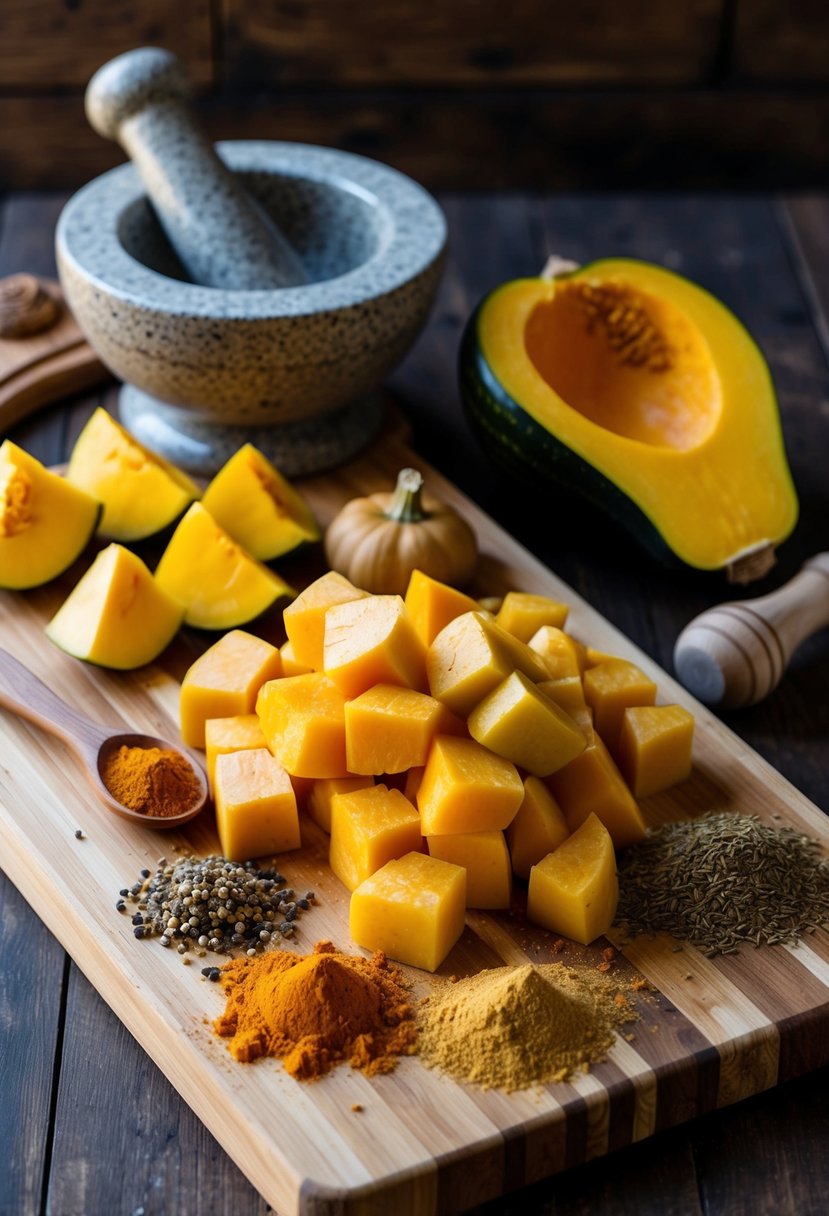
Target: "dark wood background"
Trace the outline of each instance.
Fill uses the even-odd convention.
[[[824,0],[500,0],[238,0],[4,0],[0,6],[0,188],[75,187],[123,159],[119,150],[91,132],[83,114],[83,88],[94,70],[115,54],[145,44],[163,45],[180,55],[198,89],[200,113],[213,138],[281,138],[338,146],[388,161],[433,188],[807,187],[824,185],[829,164],[829,8]]]

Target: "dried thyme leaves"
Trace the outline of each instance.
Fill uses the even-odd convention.
[[[157,936],[162,947],[175,946],[179,954],[185,955],[192,949],[201,958],[209,951],[228,955],[238,948],[251,957],[282,939],[293,935],[296,918],[315,901],[314,891],[308,891],[299,896],[285,885],[286,879],[274,869],[258,869],[253,862],[238,863],[214,855],[203,858],[185,857],[171,864],[161,857],[154,874],[142,868],[140,880],[131,887],[122,889],[115,908],[122,913],[128,912],[126,900],[136,909],[132,916],[133,932],[137,938]]]
[[[740,944],[796,944],[802,935],[829,923],[829,863],[821,857],[819,842],[793,829],[767,827],[756,816],[714,813],[692,821],[667,824],[650,832],[644,841],[626,850],[619,861],[620,894],[616,922],[631,934],[664,932],[701,948],[707,956],[736,952]]]

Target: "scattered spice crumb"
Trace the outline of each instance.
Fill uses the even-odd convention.
[[[613,961],[616,955],[616,951],[614,947],[611,946],[604,949],[602,953],[603,960],[607,962]]]
[[[693,977],[692,973],[686,973],[684,977],[687,980],[691,980],[694,978]]]
[[[556,954],[560,953],[564,950],[565,946],[565,942],[562,938],[558,938],[557,940],[552,943],[551,948],[552,952]]]
[[[630,981],[630,989],[636,992],[650,990],[650,985],[648,980],[643,977],[637,977]]]
[[[354,1103],[351,1107],[352,1112],[359,1113],[363,1112],[364,1108],[361,1103]]]
[[[597,965],[596,970],[602,973],[607,973],[611,968],[611,963],[606,960]]]
[[[627,1033],[623,1036],[625,1041],[629,1043],[635,1041],[635,1037],[636,1037],[634,1033]]]
[[[77,828],[74,833],[75,839],[80,840],[86,839],[82,829]]]

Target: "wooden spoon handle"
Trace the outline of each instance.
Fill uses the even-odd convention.
[[[5,650],[0,649],[0,707],[10,710],[42,729],[60,738],[84,758],[94,760],[100,745],[111,733],[68,705],[27,668]]]
[[[757,703],[770,693],[780,681],[793,653],[802,642],[829,623],[829,553],[821,553],[809,560],[797,575],[777,591],[760,598],[723,604],[708,610],[690,622],[678,637],[674,651],[674,665],[678,678],[700,700],[725,707],[739,707]]]

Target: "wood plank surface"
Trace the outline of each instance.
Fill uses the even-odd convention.
[[[513,1096],[463,1087],[406,1059],[394,1075],[373,1082],[342,1069],[310,1088],[292,1081],[275,1066],[233,1070],[223,1046],[204,1025],[221,1010],[220,994],[174,953],[134,940],[128,919],[112,911],[117,890],[174,843],[201,853],[218,848],[210,815],[180,833],[153,833],[130,827],[91,802],[85,780],[60,747],[7,715],[0,788],[0,830],[5,870],[111,1006],[270,1204],[283,1213],[368,1212],[378,1203],[417,1215],[472,1206],[562,1168],[599,1155],[685,1117],[750,1096],[799,1071],[829,1064],[829,1034],[815,1035],[795,1053],[782,1050],[803,1020],[824,1028],[829,1018],[829,975],[814,975],[795,952],[762,950],[711,961],[687,945],[679,957],[666,939],[637,939],[621,952],[662,994],[638,1002],[642,1019],[631,1044],[620,1042],[589,1075]],[[631,657],[659,680],[661,699],[692,704],[697,718],[694,777],[678,791],[649,799],[645,809],[652,823],[716,808],[773,816],[829,842],[825,817],[644,655],[433,470],[423,468],[432,490],[464,512],[477,532],[483,552],[477,590],[495,595],[512,586],[569,600],[573,633],[605,650]],[[98,720],[174,738],[177,732],[177,683],[167,672],[170,662],[125,676],[89,668],[46,646],[41,630],[78,571],[45,589],[0,600],[0,631],[7,646],[65,698]],[[550,937],[513,917],[476,913],[440,973],[468,974],[488,964],[550,958]],[[303,849],[280,862],[292,886],[314,886],[321,903],[300,924],[299,949],[323,936],[348,949],[347,893],[325,868],[326,839],[306,822]],[[343,471],[305,481],[304,489],[323,525],[355,490],[369,492],[392,483],[396,469],[418,459],[389,433],[364,457]],[[545,1136],[545,1152],[518,1165],[504,1146],[524,1141],[528,1125]],[[567,948],[562,960],[593,967],[601,958],[601,944],[587,949]],[[829,952],[829,933],[815,934],[815,950]],[[428,989],[421,973],[410,972],[417,994]],[[350,1110],[356,1101],[365,1108],[358,1120]],[[716,1071],[716,1086],[701,1081]]]

